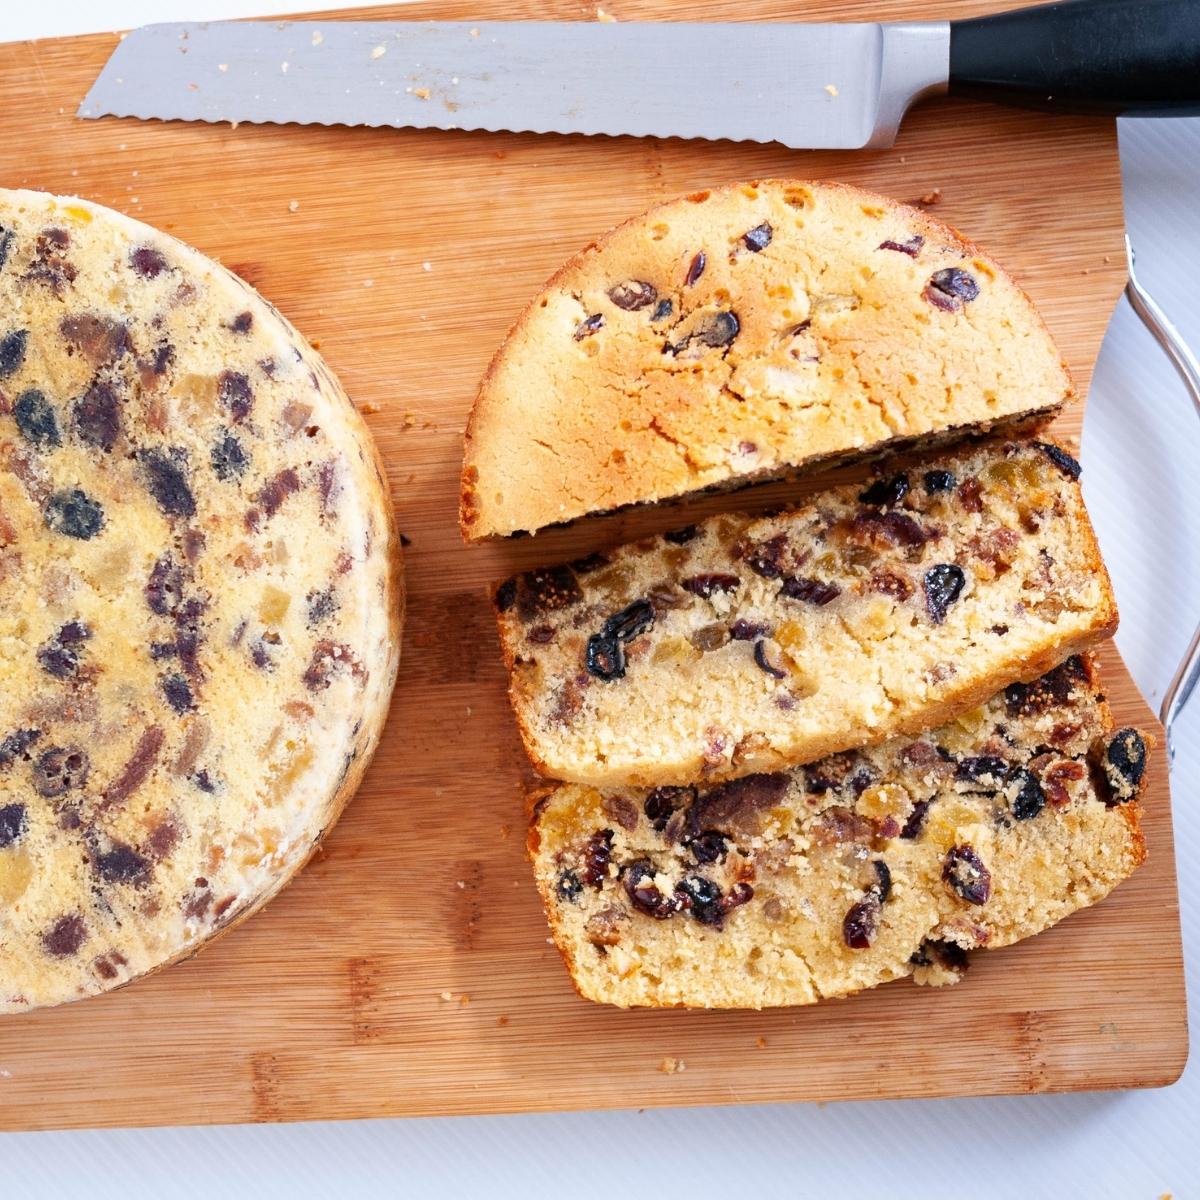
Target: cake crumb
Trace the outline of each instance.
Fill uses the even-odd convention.
[[[367,401],[359,403],[357,406],[360,412],[368,415],[380,412],[382,406],[376,402]]]
[[[940,203],[942,196],[942,190],[939,188],[935,188],[919,197],[917,204],[928,207]]]
[[[659,1064],[658,1069],[661,1073],[670,1074],[681,1073],[686,1070],[686,1065],[682,1059],[668,1057],[664,1057]]]
[[[835,98],[839,95],[839,91],[836,85],[831,83],[824,86],[824,90],[831,98]]]
[[[414,88],[412,94],[417,98],[421,100],[429,100],[431,94],[429,88],[425,88]]]
[[[758,1049],[765,1049],[768,1044],[767,1039],[762,1036],[758,1036],[755,1044]]]
[[[423,271],[427,272],[431,272],[433,268],[431,262],[425,260],[422,264]]]
[[[469,31],[469,35],[473,38],[479,38],[479,28],[473,28]]]
[[[500,835],[502,840],[507,840],[511,834],[511,826],[505,822],[500,825]]]
[[[453,998],[451,991],[444,991],[440,993],[440,999],[444,1002],[450,1002]]]
[[[596,12],[596,20],[601,23],[614,23],[618,20],[614,15],[608,12],[601,7],[597,7]]]
[[[311,45],[315,47],[321,45],[324,40],[323,33],[318,30],[312,33],[311,41]]]
[[[497,1026],[507,1026],[509,1022],[509,1017],[506,1015],[500,1015],[497,1019]]]
[[[459,1006],[465,1006],[469,1004],[471,999],[469,993],[462,993],[459,998]]]
[[[456,882],[456,886],[460,889],[466,889],[467,885],[466,881],[461,879]]]
[[[376,60],[384,56],[387,49],[385,45],[381,44],[374,47],[371,51],[370,55],[371,59]]]
[[[293,213],[299,210],[300,204],[296,198],[289,201],[288,207],[289,211]]]
[[[218,71],[222,73],[227,73],[229,68],[227,63],[218,64]]]

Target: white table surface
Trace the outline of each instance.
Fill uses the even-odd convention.
[[[588,1179],[620,1196],[647,1191],[673,1197],[915,1197],[1030,1198],[1054,1195],[1127,1200],[1200,1197],[1200,1068],[1193,1065],[1175,1086],[1160,1091],[1060,1096],[379,1121],[357,1123],[0,1135],[0,1198],[119,1200],[255,1196],[259,1200],[408,1195],[485,1195],[489,1198],[586,1195]],[[1092,387],[1083,446],[1085,492],[1117,590],[1123,621],[1117,640],[1135,678],[1155,707],[1200,614],[1200,541],[1184,515],[1200,511],[1200,427],[1178,379],[1124,303],[1113,317]],[[1138,250],[1139,276],[1200,352],[1200,119],[1122,123],[1121,142],[1129,226]],[[0,0],[0,41],[124,28],[155,20],[265,15],[304,7],[296,0]],[[1200,1024],[1200,866],[1200,696],[1177,726],[1172,790],[1194,1039]]]

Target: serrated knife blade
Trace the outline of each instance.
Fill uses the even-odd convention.
[[[372,22],[325,21],[158,24],[135,29],[120,43],[78,110],[80,118],[111,116],[218,122],[287,123],[650,136],[781,143],[792,148],[859,148],[891,145],[904,112],[917,97],[947,87],[950,41],[948,22],[840,24],[513,22]]]

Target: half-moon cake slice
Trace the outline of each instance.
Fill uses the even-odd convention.
[[[388,493],[369,432],[337,382],[297,331],[241,280],[171,237],[88,201],[25,191],[0,191],[0,1012],[18,1012],[105,991],[179,959],[262,905],[302,866],[356,787],[381,731],[397,666],[403,592],[399,553]]]
[[[527,532],[594,513],[787,475],[805,467],[1006,425],[1010,431],[1046,420],[1075,395],[1069,375],[1040,315],[1012,278],[981,249],[923,211],[841,184],[766,180],[705,191],[667,203],[616,228],[564,265],[518,319],[484,376],[466,432],[460,518],[467,540]]]
[[[587,999],[618,1005],[756,1008],[813,1003],[911,975],[919,984],[955,983],[967,964],[967,950],[1001,947],[1042,931],[1080,908],[1098,903],[1145,858],[1138,800],[1146,765],[1148,742],[1136,729],[1115,730],[1090,655],[1074,657],[1030,685],[1013,685],[967,715],[915,739],[895,739],[874,748],[831,756],[806,767],[709,786],[631,790],[559,785],[538,802],[528,844],[555,939],[578,990]]]

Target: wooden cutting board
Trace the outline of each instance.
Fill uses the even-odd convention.
[[[1150,861],[1106,903],[1021,946],[979,955],[962,986],[930,991],[902,981],[839,1003],[767,1013],[617,1012],[577,1000],[552,946],[523,854],[522,788],[529,775],[504,695],[505,683],[483,584],[520,567],[580,555],[613,540],[680,523],[679,512],[630,514],[512,544],[466,550],[455,527],[461,432],[480,372],[520,307],[567,255],[614,223],[672,194],[757,175],[839,178],[906,199],[941,197],[935,212],[990,247],[1040,304],[1084,390],[1123,278],[1120,182],[1114,124],[939,101],[911,116],[894,151],[804,154],[770,146],[496,135],[73,120],[74,110],[117,39],[99,37],[0,46],[0,184],[80,193],[170,231],[227,263],[278,305],[318,346],[365,412],[383,451],[408,550],[410,605],[399,684],[386,736],[362,788],[320,856],[269,909],[194,960],[108,997],[0,1021],[0,1128],[288,1120],[629,1106],[1027,1092],[1165,1085],[1179,1075],[1186,1057],[1185,1003],[1167,777],[1162,749],[1152,765],[1146,824]],[[977,14],[986,3],[742,1],[738,18],[897,19]],[[474,0],[373,11],[397,18],[595,17],[590,5]],[[621,19],[729,17],[722,0],[612,0],[604,6]],[[1111,648],[1105,676],[1119,721],[1160,730]],[[744,497],[746,506],[804,492],[795,484]],[[1060,435],[1079,433],[1082,405],[1062,420]],[[663,1059],[682,1060],[687,1069],[664,1074]]]

